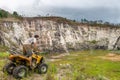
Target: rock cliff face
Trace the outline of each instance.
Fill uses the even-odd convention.
[[[67,23],[59,23],[53,20],[44,20],[40,18],[34,18],[36,19],[30,18],[26,18],[21,21],[1,21],[0,24],[0,44],[3,45],[10,47],[13,46],[22,46],[21,43],[22,42],[24,42],[29,36],[29,32],[34,32],[34,34],[38,34],[40,37],[38,41],[39,45],[38,46],[41,50],[45,51],[58,52],[67,52],[71,50],[75,50],[90,49],[120,49],[120,28],[118,27],[111,27],[107,26],[105,27],[97,26],[79,25],[71,25]]]

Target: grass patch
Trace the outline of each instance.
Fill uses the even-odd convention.
[[[67,70],[68,68],[71,73],[69,75],[72,79],[73,80],[85,80],[90,79],[94,80],[92,79],[99,80],[108,80],[106,79],[113,80],[118,80],[120,79],[119,74],[120,76],[120,62],[115,62],[108,60],[104,60],[100,58],[97,57],[100,56],[104,56],[111,52],[112,51],[102,50],[93,50],[91,54],[91,51],[81,51],[71,52],[70,55],[63,57],[62,56],[62,60],[58,61],[55,61],[54,64],[58,66],[55,67],[60,68],[62,69],[60,65],[60,64],[64,64],[62,65],[67,64],[65,65],[70,64],[71,67],[69,68],[68,66],[64,71],[66,74],[66,79],[67,77]]]
[[[0,58],[6,58],[10,55],[9,54],[8,52],[0,52]]]
[[[6,52],[9,48],[5,46],[0,45],[0,52]]]

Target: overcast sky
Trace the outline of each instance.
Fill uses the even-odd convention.
[[[0,8],[4,9],[11,12],[16,11],[20,14],[22,15],[31,16],[43,15],[44,16],[49,13],[51,15],[66,17],[71,19],[80,20],[81,18],[85,18],[89,20],[99,20],[108,21],[114,23],[120,23],[120,0],[0,0]]]

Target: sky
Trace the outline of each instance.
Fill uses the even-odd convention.
[[[65,17],[71,19],[80,21],[81,19],[85,18],[89,20],[100,20],[107,21],[113,23],[120,23],[120,4],[119,6],[120,0],[0,0],[0,8],[8,11],[12,13],[14,11],[16,11],[20,14],[24,16],[28,16],[31,17],[40,15],[42,16],[46,16],[48,14],[54,16],[60,16]]]

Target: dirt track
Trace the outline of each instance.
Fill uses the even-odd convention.
[[[110,53],[105,56],[100,56],[100,58],[113,61],[120,61],[120,55],[114,53]]]

